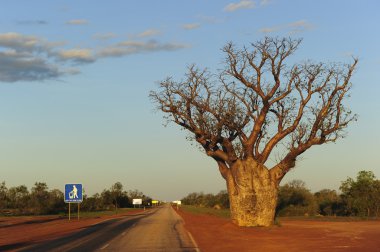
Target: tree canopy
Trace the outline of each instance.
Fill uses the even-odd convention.
[[[347,208],[348,214],[367,216],[375,215],[376,217],[379,215],[380,207],[380,180],[377,180],[373,172],[371,171],[363,171],[358,172],[356,179],[349,178],[342,182],[340,189],[343,193],[342,196],[347,203]]]
[[[227,170],[238,159],[252,158],[261,164],[265,164],[277,146],[282,145],[285,150],[272,170],[279,180],[294,166],[297,157],[312,146],[335,141],[344,135],[344,128],[357,117],[344,104],[344,98],[348,97],[351,86],[350,79],[359,60],[355,59],[349,64],[316,63],[309,61],[288,65],[284,62],[299,48],[302,39],[282,38],[267,38],[240,49],[232,43],[228,43],[223,49],[225,55],[224,68],[214,75],[206,69],[202,70],[194,65],[190,66],[184,80],[176,81],[170,77],[160,82],[158,91],[151,91],[150,96],[160,110],[164,112],[166,119],[179,125],[190,132],[193,139],[202,146],[206,154],[217,161],[222,174],[225,178]]]

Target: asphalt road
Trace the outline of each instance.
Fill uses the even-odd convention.
[[[148,210],[143,213],[122,218],[109,220],[92,226],[81,231],[55,240],[35,245],[19,251],[190,251],[199,251],[194,241],[191,236],[185,229],[183,225],[183,221],[171,207],[170,205],[165,205],[160,207]]]

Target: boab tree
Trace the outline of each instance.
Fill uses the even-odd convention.
[[[175,123],[190,132],[192,139],[199,143],[205,153],[217,162],[220,173],[226,181],[230,202],[231,218],[238,226],[269,226],[273,223],[279,183],[288,171],[296,165],[297,157],[312,146],[335,141],[344,135],[344,128],[356,118],[343,103],[351,87],[350,79],[357,64],[357,58],[350,64],[331,64],[306,62],[289,66],[284,63],[297,49],[301,41],[288,38],[266,38],[253,44],[248,48],[239,49],[230,42],[222,49],[225,54],[225,67],[215,75],[191,65],[184,81],[178,81],[168,78],[160,82],[158,91],[152,91],[149,96],[164,114],[166,119]],[[275,162],[267,162],[275,157]],[[270,168],[268,163],[274,163]]]

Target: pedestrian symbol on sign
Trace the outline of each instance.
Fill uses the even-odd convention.
[[[70,193],[69,191],[69,198],[72,199],[78,198],[78,196],[77,191],[78,191],[75,185],[73,185],[73,189]]]

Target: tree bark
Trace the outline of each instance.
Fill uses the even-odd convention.
[[[253,158],[249,158],[245,160],[237,160],[232,166],[226,178],[227,186],[230,202],[231,220],[239,226],[271,226],[274,221],[275,212],[278,194],[278,180],[272,177],[269,171],[265,166],[258,163]]]

